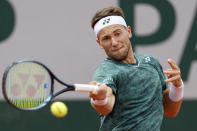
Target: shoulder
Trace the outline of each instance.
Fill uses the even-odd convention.
[[[111,87],[114,93],[116,92],[116,85],[117,73],[118,75],[115,63],[112,63],[114,62],[107,59],[105,59],[96,69],[93,75],[93,80],[101,83],[105,83],[107,86]]]
[[[117,71],[115,63],[113,63],[113,61],[108,60],[110,59],[105,59],[95,70],[93,76],[93,80],[95,80],[100,82],[107,81],[104,79],[115,79],[117,74],[118,74]]]
[[[148,54],[137,54],[135,55],[139,62],[143,65],[145,64],[146,66],[147,64],[153,66],[155,68],[160,68],[158,69],[162,68],[160,63],[156,57],[152,55]]]
[[[115,71],[117,67],[116,68],[117,65],[111,60],[106,58],[100,65],[96,68],[95,73],[100,73],[98,72],[107,73],[111,73]]]

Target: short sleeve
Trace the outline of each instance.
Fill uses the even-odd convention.
[[[162,88],[163,91],[167,89],[168,87],[168,85],[165,81],[166,78],[163,72],[163,69],[161,65],[158,60],[154,57],[153,58],[155,62],[155,66],[156,64],[155,68],[157,69],[161,82]]]
[[[116,93],[116,89],[117,91],[115,80],[116,82],[115,77],[115,75],[109,70],[104,69],[101,67],[99,68],[95,71],[95,72],[93,76],[93,80],[99,82],[99,83],[103,83],[110,87],[112,90],[115,95]]]

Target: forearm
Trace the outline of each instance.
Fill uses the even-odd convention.
[[[183,82],[181,88],[177,87],[173,87],[169,88],[165,91],[164,90],[163,97],[164,113],[165,116],[170,117],[176,117],[176,116],[178,113],[181,107],[183,96]]]
[[[172,101],[169,97],[169,93],[165,93],[163,96],[163,100],[164,110],[164,115],[168,117],[176,117],[178,113],[180,110],[182,102],[182,99],[176,102]]]

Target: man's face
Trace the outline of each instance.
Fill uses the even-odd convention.
[[[126,59],[128,56],[129,51],[131,48],[131,44],[129,38],[131,38],[131,28],[129,27],[125,28],[124,26],[120,25],[116,24],[118,25],[113,25],[103,28],[98,34],[98,38],[97,43],[99,43],[100,47],[103,48],[108,56],[109,57],[113,59],[121,61]]]

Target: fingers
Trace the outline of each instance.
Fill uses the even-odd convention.
[[[164,74],[169,75],[180,75],[181,74],[180,70],[176,70],[168,69],[169,70],[165,70],[164,73]]]
[[[167,75],[168,79],[165,80],[165,82],[171,82],[174,86],[178,87],[182,84],[181,81],[181,73],[180,69],[172,59],[168,59],[168,62],[171,68],[172,69],[169,69],[164,71],[164,74]]]
[[[98,87],[98,89],[93,91],[89,92],[89,97],[94,99],[98,99],[96,100],[100,99],[104,99],[106,96],[107,92],[107,88],[105,84],[96,82],[97,81],[93,81],[89,83],[91,84],[99,86]]]
[[[164,75],[165,74],[169,77],[167,78],[171,78],[174,79],[171,77],[179,76],[180,77],[181,76],[181,72],[180,69],[172,59],[168,59],[168,63],[170,64],[171,68],[172,69],[168,69],[164,71]]]
[[[97,85],[97,82],[96,81],[92,81],[88,83],[92,85]]]
[[[97,90],[92,90],[94,91],[91,91],[88,93],[89,95],[90,98],[90,95],[98,93],[95,91]],[[97,85],[97,82],[96,81],[92,81],[88,83],[92,85]]]
[[[179,81],[181,77],[179,76],[181,75],[177,75],[172,77],[171,77],[165,80],[165,82],[170,82]]]
[[[88,93],[90,98],[91,97],[93,97],[91,96],[95,94],[96,96],[97,92],[95,90],[93,91],[91,91]],[[92,85],[97,85],[97,82],[96,81],[92,81],[88,83]]]
[[[168,62],[172,69],[178,69],[180,68],[176,65],[175,61],[171,60],[173,59],[168,59]]]

